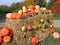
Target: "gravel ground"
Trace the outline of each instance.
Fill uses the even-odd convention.
[[[60,20],[54,20],[54,27],[59,28],[60,28]]]

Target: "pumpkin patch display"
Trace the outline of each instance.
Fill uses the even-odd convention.
[[[1,36],[0,39],[0,44],[1,44],[3,40]]]
[[[3,41],[7,43],[11,41],[11,37],[9,36],[4,36]]]
[[[54,26],[53,26],[53,18],[52,18],[53,14],[50,14],[51,12],[48,13],[48,10],[46,8],[42,7],[41,9],[39,5],[35,5],[35,6],[33,4],[28,6],[28,9],[26,8],[26,6],[24,6],[22,7],[22,10],[19,10],[19,11],[14,13],[12,12],[12,13],[8,13],[8,14],[6,14],[6,18],[8,19],[6,20],[6,25],[4,25],[11,28],[6,28],[5,27],[0,30],[0,37],[3,37],[0,39],[0,42],[2,42],[2,40],[1,40],[3,38],[3,41],[4,43],[1,44],[4,45],[4,43],[6,43],[6,45],[40,45],[40,42],[43,42],[44,39],[48,38],[48,39],[51,39],[49,37],[51,33],[53,34],[55,32]],[[59,35],[57,34],[57,37],[56,37],[55,33],[54,35],[52,35],[54,38],[59,38]],[[13,39],[12,42],[10,42],[11,41],[11,38]],[[50,42],[50,40],[48,42]],[[12,29],[9,29],[12,28]],[[13,31],[15,31],[13,32]],[[52,19],[51,18],[52,18]],[[12,29],[13,29],[13,30]],[[13,38],[12,37],[13,37]]]

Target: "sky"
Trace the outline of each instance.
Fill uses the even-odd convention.
[[[0,5],[6,5],[10,6],[12,3],[21,2],[24,0],[0,0]],[[48,2],[49,0],[46,1]]]

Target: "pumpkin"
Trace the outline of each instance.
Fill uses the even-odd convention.
[[[44,19],[42,18],[39,19],[40,23],[44,23]]]
[[[52,26],[51,32],[54,33],[55,32],[55,28],[53,27]]]
[[[27,17],[28,15],[28,13],[23,13],[23,16]]]
[[[38,26],[36,25],[32,25],[32,27],[34,30],[38,29]]]
[[[6,27],[5,27],[1,29],[1,32],[2,36],[5,36],[9,34],[9,29]]]
[[[29,31],[33,28],[29,25],[27,27],[28,32]]]
[[[8,34],[11,38],[13,36],[13,32],[12,29],[9,29],[9,34]]]
[[[16,19],[21,19],[22,15],[18,15],[17,14]]]
[[[11,19],[11,17],[12,13],[7,13],[6,16],[6,18]]]
[[[40,6],[39,5],[35,5],[35,9],[36,9],[40,10]]]
[[[18,13],[20,15],[22,15],[23,11],[22,13],[22,10],[19,10]]]
[[[22,29],[22,31],[26,31],[26,26],[23,26]]]
[[[35,10],[35,6],[34,5],[30,5],[27,7],[31,10]]]
[[[46,10],[46,8],[40,8],[40,9],[42,13],[43,15]]]
[[[50,23],[50,28],[54,27],[53,26],[53,23]]]
[[[45,22],[42,27],[45,29],[48,29],[49,25],[49,24]]]
[[[37,5],[35,7],[35,11],[37,14],[40,10],[40,7],[41,6]]]
[[[22,36],[22,38],[26,38],[26,32],[24,32]]]
[[[55,39],[59,39],[60,38],[59,33],[55,32],[53,34],[53,38]]]
[[[3,40],[1,36],[0,39],[0,44],[1,44]]]
[[[23,6],[22,9],[23,9],[23,13],[27,12],[27,10],[25,6]]]
[[[31,40],[32,45],[33,44],[37,44],[38,42],[38,37],[33,37]]]
[[[45,8],[40,8],[41,12],[42,11],[48,10]]]
[[[47,12],[51,14],[53,12],[51,10],[47,10],[49,11]]]
[[[4,36],[3,41],[7,43],[11,41],[11,37],[9,36]]]
[[[1,29],[0,31],[0,38],[2,36]]]
[[[16,19],[16,16],[19,14],[17,13],[12,13],[11,19]]]

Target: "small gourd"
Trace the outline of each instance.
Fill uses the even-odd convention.
[[[11,37],[9,36],[4,36],[3,41],[7,43],[11,41]]]
[[[23,26],[22,29],[23,32],[26,31],[26,26]]]
[[[38,37],[32,37],[31,42],[33,44],[37,44],[38,42]]]
[[[28,32],[29,31],[33,28],[29,25],[27,27]]]

